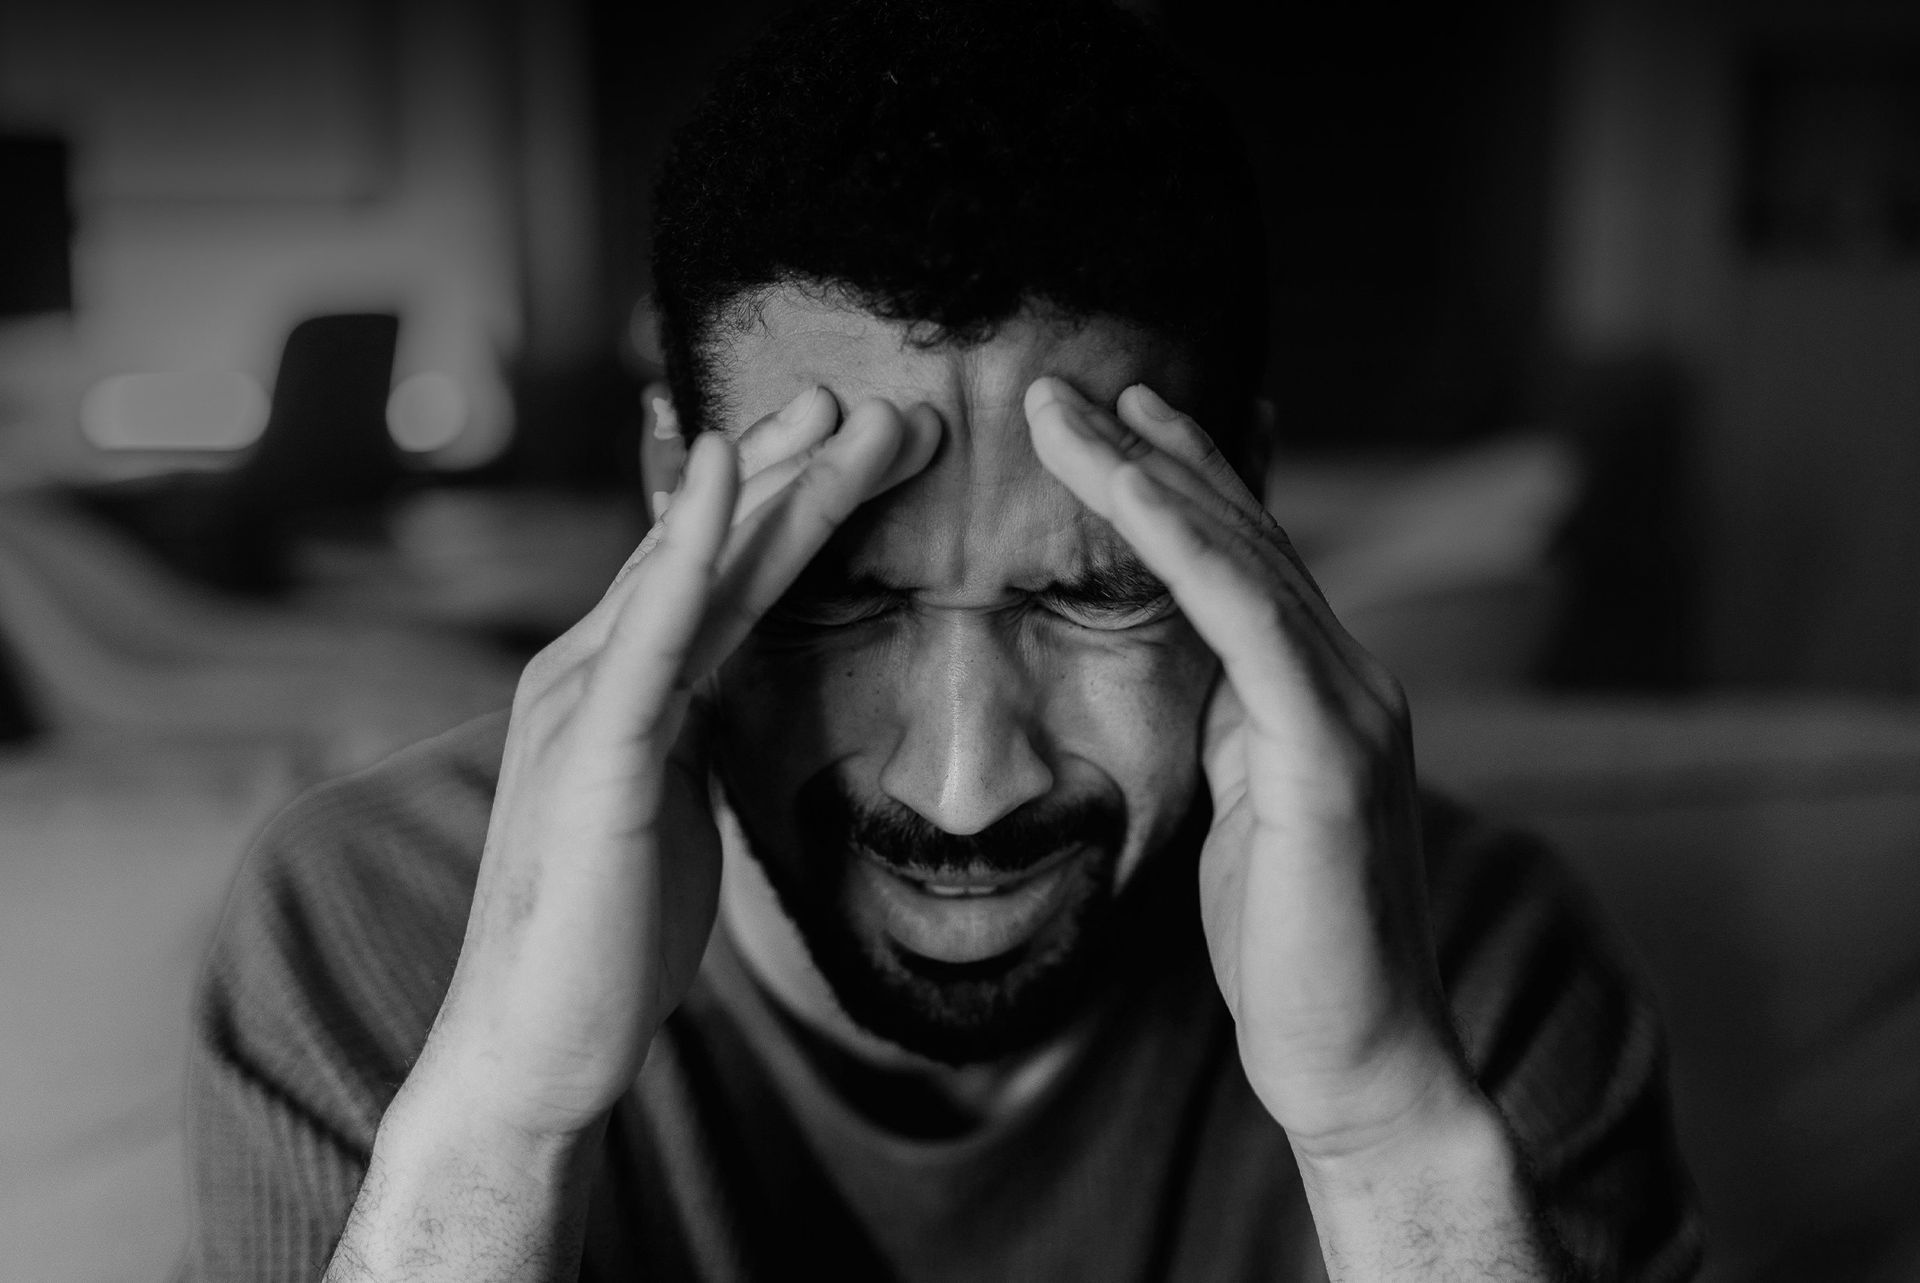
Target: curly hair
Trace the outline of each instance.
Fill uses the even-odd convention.
[[[1216,425],[1245,418],[1259,379],[1268,323],[1261,221],[1244,145],[1216,102],[1147,25],[1108,0],[827,0],[789,13],[728,67],[672,144],[655,193],[654,276],[669,383],[686,427],[697,432],[714,412],[712,346],[723,326],[749,323],[769,289],[794,285],[908,326],[912,341],[928,346],[981,342],[1026,308],[1041,307],[1072,320],[1107,315],[1142,326],[1180,345],[1197,366]]]

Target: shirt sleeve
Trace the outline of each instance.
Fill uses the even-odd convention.
[[[314,1114],[309,1104],[247,1060],[220,1028],[222,1017],[205,1011],[194,1049],[190,1106],[194,1122],[191,1150],[195,1221],[185,1278],[195,1280],[316,1280],[322,1276],[365,1172],[366,1150],[354,1138],[340,1135]]]
[[[202,977],[190,1031],[189,1147],[194,1219],[184,1276],[197,1280],[314,1280],[323,1273],[364,1176],[379,1121],[426,1039],[457,958],[489,801],[486,788],[434,766],[431,756],[404,759],[310,793],[268,827],[242,864]]]
[[[1702,1232],[1691,1185],[1675,1141],[1667,1083],[1665,1042],[1655,1010],[1590,901],[1537,839],[1490,824],[1447,802],[1427,800],[1426,839],[1438,961],[1462,1042],[1482,1087],[1502,1112],[1524,1154],[1549,1227],[1589,1278],[1657,1283],[1693,1277],[1701,1264]]]

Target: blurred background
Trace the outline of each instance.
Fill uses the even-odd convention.
[[[1268,496],[1351,627],[1413,692],[1423,777],[1552,837],[1585,876],[1669,1018],[1678,1122],[1710,1217],[1712,1279],[1920,1278],[1920,455],[1920,6],[1835,0],[1499,0],[1394,13],[1356,5],[1257,19],[1225,0],[1191,0],[1161,16],[1245,129],[1267,201],[1275,323],[1268,379],[1282,431]],[[659,371],[646,311],[649,183],[669,132],[716,67],[776,10],[763,0],[649,6],[603,0],[0,0],[0,1276],[27,1279],[162,1278],[187,1232],[179,1087],[190,984],[246,837],[297,789],[507,701],[521,662],[586,608],[645,527],[636,466],[642,386]]]

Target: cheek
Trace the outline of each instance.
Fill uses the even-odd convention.
[[[1142,639],[1126,637],[1091,642],[1061,651],[1054,664],[1045,716],[1055,752],[1090,763],[1117,786],[1127,801],[1130,831],[1127,863],[1168,835],[1184,816],[1200,780],[1199,749],[1202,721],[1217,662],[1188,626],[1177,621]]]
[[[752,800],[763,807],[784,806],[800,785],[824,768],[873,745],[884,712],[893,658],[886,646],[761,649],[750,644],[722,667],[719,684],[720,737],[716,755],[738,801]]]
[[[1125,797],[1131,828],[1124,865],[1165,837],[1182,818],[1199,783],[1199,735],[1217,661],[1186,625],[1179,621],[1128,635],[1050,631],[1012,648],[1027,669],[1035,747],[1054,765],[1061,787],[1076,788],[1089,770]],[[829,765],[842,764],[857,789],[870,784],[898,735],[904,711],[897,704],[904,675],[922,656],[909,630],[847,644],[779,649],[748,646],[721,670],[719,765],[737,803],[774,823],[787,816],[797,788]]]

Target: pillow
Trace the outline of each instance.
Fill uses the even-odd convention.
[[[1459,688],[1528,686],[1559,607],[1559,579],[1551,563],[1552,545],[1582,491],[1581,469],[1571,445],[1552,434],[1519,435],[1436,456],[1345,459],[1277,458],[1270,471],[1267,500],[1346,627],[1415,694]]]

